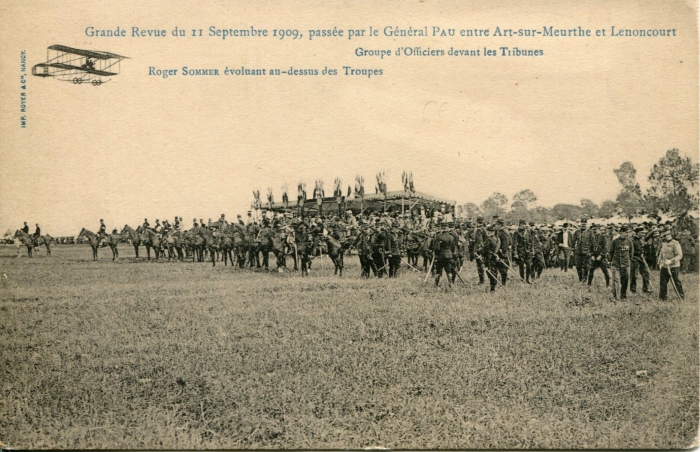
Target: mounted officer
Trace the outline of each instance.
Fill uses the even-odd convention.
[[[97,237],[97,246],[99,247],[103,241],[106,237],[106,226],[103,219],[100,219],[100,226],[98,230]]]

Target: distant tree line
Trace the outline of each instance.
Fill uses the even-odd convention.
[[[615,200],[606,200],[600,206],[587,198],[581,198],[579,205],[560,203],[550,208],[536,205],[537,196],[531,189],[524,189],[514,194],[510,206],[507,196],[496,191],[479,205],[469,202],[461,206],[465,216],[473,218],[482,215],[487,218],[498,215],[508,221],[516,222],[520,219],[542,223],[548,223],[565,219],[577,219],[583,216],[608,218],[618,214],[630,218],[642,214],[657,215],[661,213],[679,215],[698,207],[698,178],[700,170],[699,164],[693,164],[688,156],[682,156],[677,148],[669,150],[652,168],[648,177],[649,188],[643,193],[636,178],[636,170],[632,162],[625,162],[613,171],[621,185],[621,189]]]

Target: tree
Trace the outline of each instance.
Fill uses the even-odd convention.
[[[533,191],[529,189],[525,189],[518,192],[513,196],[513,206],[517,202],[521,202],[525,209],[528,209],[533,204],[537,201],[537,198]]]
[[[622,190],[618,195],[616,199],[616,208],[630,219],[642,210],[643,206],[641,191],[640,187],[636,180],[636,170],[631,162],[625,162],[618,168],[613,170],[619,181],[622,186]]]
[[[645,197],[648,205],[653,209],[661,208],[679,214],[697,206],[698,200],[698,176],[700,169],[698,164],[693,164],[688,156],[682,158],[678,149],[674,148],[667,151],[658,163],[654,165],[648,178],[650,186]]]
[[[519,201],[514,201],[511,205],[511,210],[515,212],[521,213],[527,211],[527,205],[522,201],[517,200]]]
[[[599,208],[592,200],[585,198],[581,198],[580,203],[581,209],[584,215],[592,218],[597,216]]]
[[[619,168],[612,170],[615,174],[623,188],[623,189],[637,194],[641,196],[641,190],[639,185],[636,180],[636,170],[631,162],[624,162]]]
[[[482,214],[482,212],[480,208],[475,204],[470,202],[463,204],[463,209],[465,213],[468,218],[475,218],[480,215]]]
[[[582,213],[581,207],[571,204],[560,203],[555,205],[551,210],[552,215],[558,220],[563,220],[565,219],[572,220],[576,219],[580,217]]]
[[[491,196],[484,201],[481,206],[484,216],[501,215],[505,212],[504,208],[507,204],[508,200],[506,196],[498,192],[494,192]]]
[[[643,202],[642,197],[635,192],[630,190],[623,190],[617,197],[616,202],[618,211],[626,216],[630,221],[634,215],[635,215],[641,211],[643,207]]]
[[[605,200],[601,205],[598,211],[598,216],[604,218],[608,218],[616,214],[617,210],[617,202],[610,200]]]

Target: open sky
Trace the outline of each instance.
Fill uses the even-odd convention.
[[[0,107],[0,230],[19,227],[26,221],[53,235],[76,235],[81,227],[96,230],[102,217],[110,228],[178,215],[189,225],[194,218],[234,217],[249,210],[253,190],[272,187],[277,201],[286,182],[291,199],[296,197],[296,182],[304,180],[310,194],[315,179],[323,179],[329,195],[335,176],[352,186],[356,174],[364,175],[367,192],[374,192],[374,175],[386,170],[389,190],[401,188],[401,171],[412,170],[417,190],[458,201],[479,203],[496,190],[510,197],[525,187],[535,191],[540,205],[614,198],[620,188],[612,170],[627,160],[634,163],[643,188],[651,167],[670,147],[698,159],[698,51],[696,11],[681,1],[526,1],[513,4],[504,1],[446,2],[332,2],[308,1],[295,4],[220,1],[198,2],[22,2],[11,0],[0,4]],[[110,52],[131,57],[121,63],[121,74],[99,88],[26,75],[27,128],[20,128],[21,52],[26,52],[27,69],[46,60],[46,47],[54,44]],[[677,29],[674,38],[597,37],[583,38],[412,37],[398,38],[383,36],[384,26],[432,29],[432,25],[454,29],[494,28],[587,28],[592,30],[616,28]],[[356,48],[395,50],[405,46],[438,49],[497,49],[502,46],[545,50],[542,57],[356,57]],[[183,68],[260,68],[339,69],[338,76],[184,77],[179,74]],[[296,41],[267,38],[207,38],[209,26],[221,28],[299,28],[305,37]],[[307,39],[309,30],[379,28],[378,37]],[[127,38],[86,37],[88,25],[100,29],[126,28]],[[370,78],[344,76],[343,66],[382,69],[383,75]],[[167,30],[167,38],[130,37],[131,27]],[[174,28],[203,30],[205,36],[177,38],[169,34]],[[177,76],[165,78],[148,75],[150,67],[179,70]]]

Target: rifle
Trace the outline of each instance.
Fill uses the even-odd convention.
[[[430,277],[432,268],[434,263],[435,258],[435,254],[433,252],[433,256],[424,281],[425,282],[427,282],[428,278]]]
[[[484,270],[500,284],[503,288],[507,290],[505,286],[498,278],[498,277],[491,272],[487,267],[488,266],[484,266]]]

